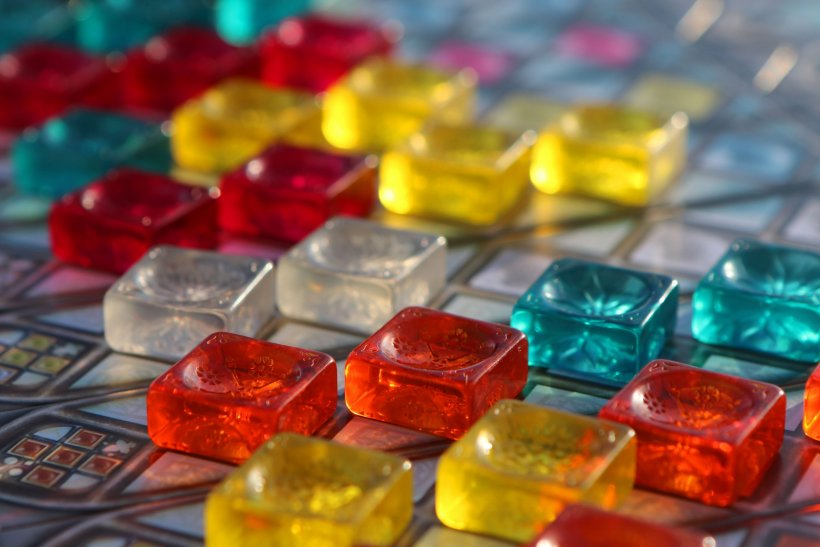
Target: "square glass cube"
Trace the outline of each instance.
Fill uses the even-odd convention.
[[[785,420],[786,399],[783,390],[773,385],[718,373],[669,361],[658,360],[650,363],[600,410],[599,418],[620,422],[633,428],[637,434],[638,446],[636,484],[693,499],[709,505],[729,506],[739,498],[752,495],[778,453],[783,440]]]
[[[807,381],[804,393],[804,403],[803,410],[804,414],[803,421],[803,429],[806,435],[811,438],[816,440],[820,440],[820,363],[811,374]]]
[[[254,41],[257,36],[268,28],[274,26],[287,17],[298,16],[310,8],[311,0],[216,0],[215,9],[215,26],[222,37],[229,42],[240,44],[246,44]]]
[[[621,384],[628,380],[649,361],[657,357],[666,342],[674,333],[678,301],[678,281],[666,276],[567,258],[555,261],[515,304],[510,324],[527,335],[530,346],[530,365],[553,369],[584,378],[592,377],[605,382]]]
[[[115,50],[121,51],[144,44],[156,35],[160,34],[173,27],[189,25],[209,26],[212,16],[211,10],[203,0],[84,0],[76,5],[77,33],[77,41],[84,49],[99,53],[105,53]]]
[[[175,110],[172,115],[172,151],[177,164],[187,169],[203,172],[221,172],[238,167],[259,153],[266,147],[315,113],[318,107],[312,95],[289,90],[277,90],[271,89],[254,80],[236,78],[225,81]]]
[[[0,49],[0,53],[12,50],[26,43],[41,42],[73,35],[70,31],[73,24],[73,20],[65,0],[0,0]]]
[[[636,83],[628,90],[624,98],[625,103],[636,108],[646,109],[669,115],[682,110],[694,122],[705,122],[713,115],[723,99],[718,88],[693,80],[656,73],[650,73],[638,79]]]
[[[253,337],[275,313],[275,277],[273,264],[266,260],[160,245],[150,251],[118,280],[106,293],[103,305],[105,338],[111,348],[118,351],[176,361],[190,351],[208,335],[218,331],[225,331]]]
[[[526,132],[522,135],[491,127],[473,124],[455,125],[434,124],[413,135],[403,143],[383,154],[380,170],[379,198],[383,206],[391,212],[437,218],[468,224],[486,225],[498,222],[524,197],[530,188],[529,169],[534,133]]]
[[[460,438],[497,400],[515,397],[522,391],[527,379],[527,342],[524,334],[511,328],[425,308],[413,307],[403,310],[355,349],[345,362],[345,402],[354,414],[454,439]]]
[[[337,403],[337,385],[336,364],[333,358],[323,353],[263,341],[223,332],[218,332],[209,336],[176,364],[152,382],[147,395],[147,427],[150,438],[159,447],[231,462],[243,462],[271,436],[281,431],[311,435],[334,414]]]
[[[183,247],[214,248],[218,244],[217,208],[216,195],[204,188],[182,185],[166,176],[128,169],[118,169],[77,191],[63,197],[52,206],[49,216],[49,228],[52,250],[55,256],[64,261],[85,267],[111,271],[120,274],[126,271],[151,248],[159,244],[170,244]]]
[[[511,131],[523,133],[528,130],[539,131],[544,127],[557,121],[564,114],[568,107],[564,104],[539,95],[520,93],[509,93],[501,101],[489,109],[481,118],[482,122],[492,126],[501,127]]]
[[[616,537],[618,547],[716,547],[715,538],[699,530],[668,526],[579,504],[568,507],[545,530],[529,543],[526,547],[567,547],[571,546],[586,547],[611,547]]]
[[[125,64],[121,74],[122,100],[126,107],[139,110],[170,112],[187,100],[200,94],[220,81],[232,76],[257,77],[259,72],[258,56],[252,49],[236,47],[223,41],[216,32],[207,28],[185,27],[174,29],[153,38],[145,44],[128,52]]]
[[[468,122],[473,115],[476,78],[472,71],[446,72],[424,65],[411,65],[380,58],[373,58],[361,64],[328,89],[324,101],[322,127],[323,133],[329,143],[337,148],[379,151],[394,147],[419,130],[427,120],[456,124]]]
[[[259,236],[295,242],[302,239],[332,217],[338,215],[365,217],[373,210],[376,197],[376,158],[278,144],[270,148],[240,168],[223,176],[220,185],[219,223],[223,230],[240,235],[255,237]]]
[[[546,128],[540,135],[534,148],[531,170],[531,178],[536,188],[548,194],[575,193],[596,197],[631,206],[644,206],[669,185],[685,166],[688,125],[688,118],[682,112],[666,116],[615,105],[593,105],[570,108],[556,123]]]
[[[424,305],[445,287],[446,279],[446,242],[445,237],[388,228],[374,222],[343,217],[336,217],[311,234],[280,259],[277,280],[280,312],[289,317],[371,334],[404,307]]]
[[[563,412],[513,400],[501,400],[459,440],[450,446],[439,461],[435,497],[436,514],[443,523],[451,528],[491,535],[517,542],[530,541],[569,504],[580,503],[613,509],[631,493],[635,474],[636,434],[629,428],[620,424]]]
[[[113,107],[118,100],[118,85],[116,76],[105,61],[69,47],[50,44],[30,44],[0,57],[0,129],[16,132],[29,126],[36,125],[74,105],[84,105],[94,107]]]
[[[820,253],[750,240],[739,240],[734,242],[723,256],[701,280],[693,296],[692,335],[700,342],[756,351],[798,361],[815,362],[820,361]]]
[[[398,34],[387,27],[380,28],[365,22],[329,18],[325,16],[309,15],[301,18],[287,19],[274,31],[268,33],[260,39],[260,49],[262,57],[262,80],[273,87],[286,87],[303,89],[314,92],[321,92],[369,57],[390,55]]]
[[[354,545],[391,546],[410,522],[413,510],[411,465],[408,461],[380,452],[347,446],[330,441],[288,433],[280,433],[268,441],[208,495],[205,510],[205,537],[208,547],[234,547],[240,545],[253,545],[259,547],[285,547],[320,546],[350,547]]]
[[[168,138],[160,125],[125,115],[86,109],[73,109],[60,117],[51,119],[36,129],[25,132],[14,142],[11,157],[14,184],[21,193],[53,198],[59,197],[100,178],[114,168],[126,166],[153,172],[165,173],[170,170],[172,163]]]

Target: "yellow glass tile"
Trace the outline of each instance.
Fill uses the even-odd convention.
[[[412,473],[410,463],[397,457],[374,451],[351,447],[326,440],[286,433],[274,436],[212,491],[208,497],[205,510],[205,539],[207,547],[235,547],[241,545],[252,545],[258,547],[341,547],[355,545],[385,546],[394,543],[411,519],[413,509],[412,494]]]
[[[539,131],[548,125],[558,120],[567,109],[567,105],[537,95],[525,94],[510,94],[499,103],[492,107],[482,118],[482,122],[491,125],[518,132],[529,130]]]
[[[438,465],[435,502],[437,516],[447,527],[485,534],[519,542],[529,541],[569,504],[578,502],[611,509],[620,504],[631,492],[635,476],[636,444],[634,430],[620,424],[572,414],[512,400],[502,400],[444,453]]]
[[[380,170],[379,198],[383,206],[391,212],[443,219],[467,224],[484,225],[496,223],[519,202],[529,189],[529,166],[535,133],[516,134],[487,126],[434,124],[413,135],[402,144],[383,155]]]
[[[318,105],[310,94],[295,91],[269,88],[255,81],[242,79],[230,79],[211,89],[201,96],[186,103],[173,112],[171,140],[172,153],[177,164],[184,169],[209,173],[226,171],[244,163],[287,132],[318,111]]]
[[[537,189],[549,194],[574,193],[596,197],[631,206],[645,206],[675,179],[685,166],[688,124],[688,116],[679,112],[669,117],[616,105],[576,106],[541,133],[534,148],[530,177]]]
[[[686,113],[692,121],[703,121],[709,118],[716,110],[722,99],[718,89],[692,80],[660,74],[650,74],[641,78],[629,89],[624,98],[624,102],[635,107],[669,115],[679,111]]]
[[[381,58],[373,58],[360,65],[329,89],[324,97],[322,128],[325,137],[331,145],[346,150],[381,151],[397,145],[421,128],[428,119],[450,123],[464,123],[473,117],[476,83],[475,73],[469,70],[450,73],[422,65],[405,64]]]

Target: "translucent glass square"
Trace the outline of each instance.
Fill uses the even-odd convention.
[[[275,312],[275,280],[273,263],[265,260],[161,245],[151,250],[110,288],[104,298],[103,308],[106,340],[111,348],[117,351],[177,361],[207,336],[219,330],[253,337]]]
[[[469,224],[486,225],[498,222],[521,200],[530,187],[528,174],[532,147],[535,136],[533,132],[515,133],[488,126],[473,124],[454,125],[434,124],[425,128],[383,155],[380,170],[379,198],[385,208],[396,213],[439,218]]]
[[[628,426],[545,408],[513,400],[502,400],[444,453],[439,462],[436,487],[436,514],[443,523],[451,528],[487,534],[518,542],[529,541],[548,523],[554,520],[568,504],[581,503],[613,509],[631,493],[635,474],[636,435]]]
[[[569,110],[556,122],[542,132],[534,148],[531,175],[534,186],[547,194],[568,193],[579,193],[634,206],[644,206],[653,200],[684,168],[686,161],[688,118],[682,113],[665,116],[619,106],[602,105],[598,106],[581,106]]]
[[[264,547],[336,546],[349,547],[356,545],[391,546],[410,522],[413,510],[412,493],[412,470],[409,462],[385,453],[352,447],[321,439],[284,433],[273,437],[210,493],[205,506],[205,540],[210,547],[233,547],[241,545]]]
[[[629,379],[649,361],[658,356],[666,341],[674,332],[678,300],[678,281],[666,276],[573,259],[562,259],[553,263],[516,303],[510,325],[526,333],[530,344],[530,365],[563,371],[568,374],[585,378],[594,377],[605,382],[622,383]]]
[[[338,216],[310,235],[280,259],[277,281],[278,305],[283,314],[290,317],[367,333],[372,333],[400,310],[408,306],[423,305],[443,289],[446,281],[446,240],[442,236],[392,229],[373,222]]]
[[[757,351],[799,361],[820,362],[820,253],[750,240],[737,240],[700,282],[693,296],[692,330],[694,338],[701,342]]]

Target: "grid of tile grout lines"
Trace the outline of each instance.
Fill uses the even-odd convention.
[[[754,495],[726,509],[637,488],[622,506],[622,513],[665,523],[704,527],[717,537],[719,546],[748,546],[820,541],[816,515],[799,514],[820,495],[820,446],[801,431],[803,388],[810,369],[793,362],[753,352],[699,344],[691,337],[691,296],[697,282],[739,236],[820,251],[820,193],[817,189],[820,149],[812,124],[818,118],[795,101],[796,86],[787,78],[785,95],[768,97],[753,86],[744,70],[724,70],[733,50],[721,52],[719,63],[712,60],[720,35],[689,45],[671,32],[695,2],[680,0],[659,8],[639,0],[545,2],[517,0],[499,8],[493,0],[451,2],[386,0],[358,0],[354,2],[325,2],[325,11],[402,21],[405,33],[396,53],[411,60],[432,60],[450,68],[468,62],[479,70],[479,117],[497,121],[502,100],[520,92],[562,102],[577,99],[607,101],[628,98],[652,74],[665,74],[705,84],[721,94],[708,116],[691,124],[689,162],[679,180],[650,208],[634,210],[580,197],[534,195],[504,228],[472,230],[378,212],[373,217],[387,225],[442,233],[448,237],[447,285],[428,306],[471,318],[507,324],[516,300],[555,259],[571,257],[666,274],[679,279],[681,296],[677,327],[660,356],[706,369],[779,385],[786,393],[786,432],[779,459]],[[98,544],[103,545],[201,545],[204,495],[233,468],[212,460],[156,448],[147,437],[145,399],[148,383],[168,370],[170,362],[110,352],[102,335],[102,298],[117,276],[60,263],[50,257],[43,200],[16,195],[10,183],[0,188],[0,544],[36,545],[51,537],[54,545]],[[336,412],[317,435],[409,458],[414,462],[414,516],[399,545],[504,545],[501,541],[444,528],[435,517],[433,488],[438,457],[448,444],[438,437],[350,415],[341,396]],[[594,417],[617,390],[607,385],[532,368],[522,395],[526,402]],[[258,338],[326,352],[343,368],[344,360],[364,338],[360,333],[276,317],[265,326]],[[627,57],[604,66],[558,51],[561,37],[589,27],[604,27],[640,40]],[[221,242],[222,251],[277,259],[288,247],[254,240],[233,239]],[[455,55],[462,44],[473,44],[471,55]]]

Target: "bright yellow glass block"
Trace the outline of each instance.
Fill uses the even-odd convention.
[[[626,94],[624,98],[625,103],[635,107],[669,115],[679,111],[686,113],[692,121],[703,121],[707,119],[714,113],[721,101],[721,95],[718,89],[696,81],[660,74],[649,74],[639,79]]]
[[[259,547],[333,547],[359,545],[383,546],[394,543],[411,519],[413,509],[412,494],[412,473],[410,463],[397,457],[373,451],[341,445],[331,441],[287,433],[274,436],[212,491],[207,498],[205,513],[205,541],[207,547],[233,547],[244,545]]]
[[[451,528],[487,534],[518,542],[529,541],[561,512],[567,504],[579,502],[611,509],[621,503],[631,492],[635,476],[636,444],[634,430],[620,424],[562,412],[512,400],[501,400],[441,457],[438,467],[436,489],[436,512],[440,520]]]
[[[201,96],[186,103],[173,112],[171,142],[173,156],[178,165],[186,169],[203,172],[222,172],[238,166],[251,158],[291,129],[310,117],[315,115],[319,108],[313,97],[309,94],[288,90],[272,89],[252,80],[230,79],[211,89]]]
[[[686,162],[688,119],[685,114],[678,112],[669,117],[615,105],[596,105],[574,107],[541,133],[534,148],[531,172],[532,183],[540,190],[548,194],[574,193],[592,196],[631,206],[642,206],[647,204],[681,172]]]
[[[485,225],[497,222],[517,204],[529,189],[529,168],[532,144],[536,141],[534,132],[516,134],[487,126],[434,124],[413,135],[402,144],[383,155],[380,170],[379,198],[383,206],[391,212],[443,219],[469,224]]]
[[[476,83],[475,73],[468,70],[450,73],[422,65],[405,64],[381,58],[373,58],[360,65],[329,89],[324,97],[322,129],[327,141],[335,147],[348,150],[381,151],[397,145],[420,128],[427,119],[449,123],[462,123],[470,120],[473,114]]]
[[[521,132],[528,130],[534,130],[539,131],[549,124],[553,123],[559,119],[567,109],[566,105],[540,96],[529,94],[512,94],[507,96],[500,102],[491,108],[482,118],[482,122],[495,126],[505,128],[509,130]]]

